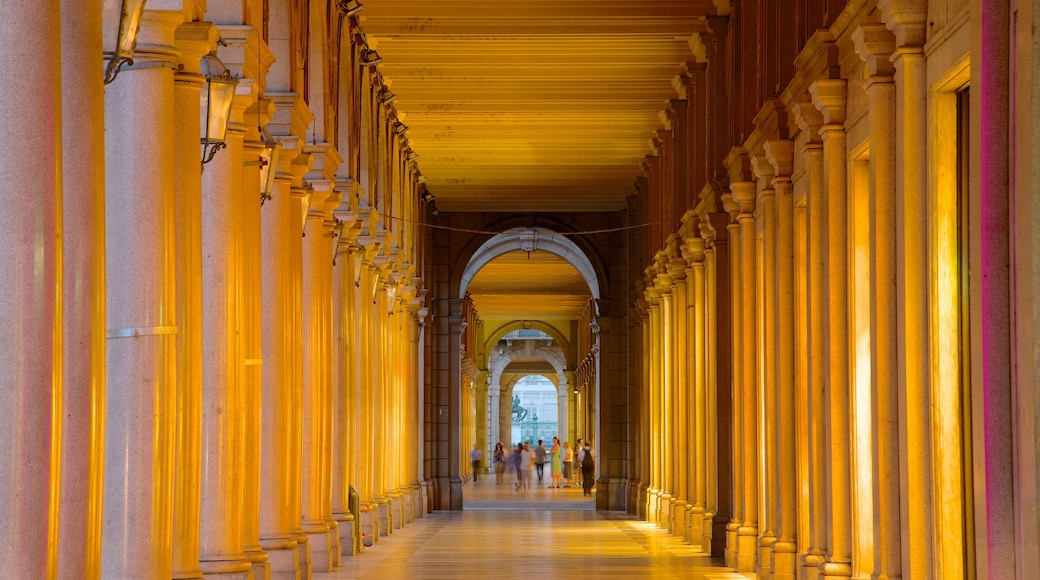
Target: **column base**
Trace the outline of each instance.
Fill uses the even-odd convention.
[[[388,499],[377,499],[376,502],[379,525],[379,536],[389,536],[392,532],[392,517],[390,503]]]
[[[659,496],[658,521],[657,523],[658,527],[667,529],[671,514],[671,495],[666,492],[661,492]]]
[[[803,555],[802,554],[798,575],[799,580],[817,580],[820,576],[820,566],[824,560],[823,554],[808,553]]]
[[[342,563],[343,559],[351,557],[355,555],[355,545],[356,539],[354,535],[354,519],[352,514],[348,513],[334,513],[333,516],[337,522],[339,537],[339,548],[340,562]]]
[[[690,528],[688,534],[689,542],[696,546],[703,546],[704,511],[704,506],[695,504],[690,512]]]
[[[702,551],[710,555],[712,551],[712,543],[715,523],[714,518],[715,514],[706,511],[700,516],[701,520],[698,526],[701,532],[700,537],[700,543]]]
[[[420,517],[424,516],[432,511],[430,507],[429,490],[429,482],[423,481],[420,485],[420,507],[421,505],[420,513]]]
[[[772,560],[771,567],[773,580],[795,580],[798,566],[797,557],[797,546],[791,542],[777,540],[772,546]]]
[[[269,580],[300,580],[299,559],[296,542],[290,538],[281,538],[269,540],[261,540],[261,545],[268,555]]]
[[[327,534],[329,549],[329,570],[333,570],[340,565],[340,558],[341,548],[339,538],[340,533],[338,523],[335,519],[326,519],[326,524],[328,528]]]
[[[403,502],[400,496],[396,495],[390,497],[390,523],[393,530],[398,530],[402,528],[403,514]]]
[[[725,565],[736,570],[737,565],[738,541],[740,524],[735,521],[730,521],[726,526],[726,547],[724,551]]]
[[[371,504],[363,504],[361,507],[361,525],[363,545],[366,547],[371,547],[377,541],[380,534],[378,514],[375,506]]]
[[[293,538],[296,543],[297,559],[300,577],[301,579],[312,578],[311,552],[310,539],[308,535],[301,530],[293,530]]]
[[[331,548],[329,540],[329,529],[323,524],[315,524],[304,529],[309,541],[310,567],[311,573],[326,572],[330,572],[332,565],[332,561],[330,552]]]
[[[772,548],[776,541],[776,537],[770,531],[759,538],[758,549],[758,574],[760,580],[772,580],[772,570],[771,566],[773,549]]]
[[[742,572],[757,573],[758,539],[757,527],[749,526],[741,526],[737,531],[737,536],[736,571]]]
[[[826,560],[820,565],[821,577],[823,578],[850,579],[852,575],[851,572],[851,562],[835,562]]]
[[[211,579],[216,580],[252,580],[252,563],[244,559],[224,560],[200,560],[200,569],[207,580]]]
[[[270,574],[269,555],[259,546],[255,546],[254,549],[250,549],[245,552],[246,559],[251,563],[252,571],[252,580],[269,580]]]
[[[685,500],[673,498],[671,503],[670,510],[671,515],[670,522],[670,533],[684,539],[687,528],[686,513],[687,504]]]
[[[655,523],[657,518],[658,492],[655,488],[649,487],[646,491],[646,499],[645,503],[646,507],[646,521],[649,523]]]
[[[402,503],[402,525],[406,525],[413,522],[415,518],[414,513],[414,507],[413,494],[411,489],[406,489],[402,491],[401,499]]]

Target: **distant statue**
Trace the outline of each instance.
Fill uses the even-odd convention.
[[[512,402],[512,412],[513,420],[517,422],[522,422],[526,417],[528,413],[528,410],[522,406],[521,407],[520,401],[518,396],[514,394]]]

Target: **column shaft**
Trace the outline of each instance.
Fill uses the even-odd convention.
[[[704,527],[703,522],[707,501],[708,461],[707,437],[708,431],[707,418],[709,412],[707,408],[707,358],[706,307],[704,249],[704,240],[700,238],[693,238],[690,243],[692,251],[691,286],[692,290],[693,354],[693,399],[692,414],[696,427],[693,440],[694,470],[694,495],[691,500],[694,506],[692,511],[693,527],[690,536],[691,543],[703,546]]]
[[[184,18],[180,11],[145,11],[133,68],[125,69],[105,90],[106,184],[106,282],[107,372],[102,577],[133,579],[171,576],[176,420],[176,362],[175,223],[176,141],[174,73],[174,31]]]
[[[57,575],[63,578],[98,579],[100,574],[105,385],[105,305],[104,100],[103,79],[97,70],[102,49],[101,1],[61,1],[61,76],[62,80],[61,141],[61,211],[63,244],[61,249],[62,295],[62,349],[60,505],[57,556]],[[54,161],[43,156],[44,163]],[[14,209],[5,203],[5,211]],[[8,444],[19,445],[10,438]]]
[[[5,148],[0,170],[2,211],[0,217],[0,317],[5,327],[0,336],[0,409],[4,418],[0,433],[5,441],[0,459],[0,503],[0,521],[5,522],[0,535],[0,558],[7,576],[21,578],[46,578],[55,571],[57,551],[59,506],[53,501],[59,490],[61,432],[62,376],[62,177],[62,68],[59,3],[55,0],[25,3],[6,3],[4,17],[0,22],[0,47],[7,56],[0,66],[0,93],[9,107],[0,119],[4,133],[18,140],[18,145]],[[88,70],[100,76],[99,52],[90,55]],[[102,190],[85,191],[86,202]],[[75,436],[78,421],[69,424]],[[76,325],[89,323],[89,318],[75,321]],[[90,229],[97,236],[97,220]],[[97,134],[84,136],[96,141]],[[77,520],[71,513],[69,524]],[[72,264],[73,273],[81,267]]]
[[[725,562],[728,567],[735,568],[737,564],[738,542],[738,532],[743,520],[743,403],[743,311],[742,250],[741,229],[739,221],[739,208],[731,196],[726,197],[726,208],[731,214],[733,220],[727,227],[730,244],[731,297],[732,359],[732,443],[730,461],[732,468],[732,520],[727,524],[726,553]]]
[[[730,185],[741,206],[740,216],[741,310],[739,319],[742,326],[741,333],[742,388],[740,405],[742,414],[740,441],[742,465],[741,469],[743,489],[741,497],[742,516],[737,541],[737,570],[743,572],[752,572],[756,570],[756,541],[758,534],[759,478],[758,433],[758,394],[756,354],[757,336],[756,247],[757,243],[755,219],[753,213],[756,185],[752,182],[738,182]]]
[[[762,468],[760,487],[762,511],[760,515],[759,555],[757,569],[761,578],[771,578],[772,547],[775,542],[779,508],[778,483],[779,479],[777,417],[777,389],[778,383],[777,354],[777,322],[778,308],[776,291],[777,287],[777,222],[775,192],[772,180],[774,172],[763,154],[752,159],[760,180],[759,196],[756,204],[758,227],[762,237],[760,246],[756,245],[760,277],[756,282],[761,293],[759,297],[761,308],[758,344],[762,366],[761,383],[757,389],[760,399],[761,443],[765,448],[760,450]]]

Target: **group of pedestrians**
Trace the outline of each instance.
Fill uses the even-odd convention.
[[[534,478],[537,477],[539,488],[544,483],[545,463],[550,464],[550,483],[547,487],[551,489],[570,488],[572,482],[579,481],[586,496],[591,495],[595,477],[595,461],[591,443],[578,440],[577,455],[568,442],[561,443],[558,437],[553,437],[551,447],[546,450],[543,440],[539,440],[533,449],[530,443],[519,444],[508,453],[501,442],[497,443],[492,455],[497,483],[504,483],[507,467],[512,467],[516,475],[515,490],[519,493],[529,492],[534,484]],[[480,451],[475,447],[473,455],[475,472],[479,461],[479,456],[474,455]],[[581,475],[577,478],[573,477],[576,470]]]

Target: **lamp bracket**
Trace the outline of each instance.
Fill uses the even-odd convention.
[[[133,65],[133,59],[128,57],[120,57],[117,55],[113,54],[108,60],[105,72],[104,81],[105,85],[109,84],[114,81],[124,65]]]
[[[222,142],[214,142],[212,143],[204,142],[203,145],[205,149],[202,164],[204,165],[211,161],[219,150],[227,147],[226,143]]]

